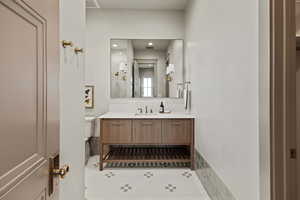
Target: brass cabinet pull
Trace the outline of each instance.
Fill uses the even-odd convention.
[[[54,176],[58,176],[63,179],[64,177],[65,179],[65,177],[69,171],[69,166],[67,165],[63,166],[62,168],[58,169],[54,169],[53,168],[52,173]]]
[[[118,123],[111,123],[112,126],[120,126],[124,124]]]
[[[75,54],[83,53],[84,52],[83,48],[76,47],[74,50]]]
[[[181,126],[183,124],[179,122],[173,122],[172,125],[175,126]]]
[[[153,125],[153,122],[142,122],[142,125],[145,126],[149,126]]]
[[[73,47],[73,45],[72,41],[63,40],[62,43],[63,48],[66,48],[68,46]]]

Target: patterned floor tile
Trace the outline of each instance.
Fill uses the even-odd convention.
[[[169,185],[165,186],[165,188],[167,191],[172,192],[176,190],[176,186],[175,186],[171,184],[167,184]]]
[[[85,184],[87,188],[85,191],[86,199],[89,200],[210,200],[204,188],[194,172],[187,168],[177,169],[163,169],[159,168],[155,169],[151,168],[135,168],[131,169],[127,168],[106,169],[100,172],[98,167],[94,167],[94,164],[99,161],[99,157],[91,157],[85,169]]]
[[[192,175],[193,174],[187,171],[186,170],[183,174],[182,172],[182,176],[187,177],[185,178],[190,178]]]
[[[119,189],[123,192],[127,192],[133,189],[132,188],[129,184],[128,184],[126,184]]]
[[[100,164],[99,162],[96,162],[92,165],[96,168],[99,168]]]
[[[144,173],[144,176],[149,179],[150,178],[154,176],[155,175],[151,172],[148,172]]]
[[[107,177],[107,178],[111,178],[115,176],[116,175],[112,172],[108,172],[105,174],[103,175]]]

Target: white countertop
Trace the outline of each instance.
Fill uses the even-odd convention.
[[[88,121],[92,121],[96,119],[96,117],[92,116],[85,116],[85,120]]]
[[[159,114],[161,113],[149,114],[144,114],[126,113],[121,113],[110,112],[106,113],[97,117],[99,119],[193,119],[197,117],[193,114],[183,113],[167,113]]]

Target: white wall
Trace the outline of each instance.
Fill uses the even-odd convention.
[[[84,109],[83,100],[84,60],[84,56],[80,54],[76,56],[73,48],[68,47],[65,49],[61,48],[60,84],[60,116],[61,120],[60,125],[60,164],[63,165],[68,164],[70,167],[70,171],[65,179],[61,180],[59,199],[64,200],[84,200],[84,126]],[[73,42],[75,46],[85,48],[85,0],[64,0],[60,2],[60,40],[69,40]]]
[[[259,0],[259,122],[259,140],[260,158],[259,163],[260,167],[259,171],[260,183],[260,200],[271,200],[270,179],[271,175],[270,164],[270,0]]]
[[[111,89],[111,97],[116,98],[130,98],[132,95],[132,69],[134,53],[132,42],[131,40],[117,40],[117,43],[122,43],[122,46],[119,48],[113,48],[110,50],[111,68],[110,70],[112,79],[110,87]],[[120,64],[123,63],[128,66],[127,67],[128,70],[125,74],[124,72],[120,72]],[[119,73],[119,75],[115,76],[116,73]]]
[[[201,0],[190,0],[186,17],[186,63],[189,69],[186,77],[192,81],[192,111],[198,114],[196,126],[196,147],[232,192],[237,200],[259,200],[259,169],[258,120],[258,1],[249,1],[233,0],[223,1]]]
[[[125,97],[131,97],[131,92],[132,94],[131,87],[131,67],[130,62],[132,63],[132,57],[130,61],[129,55],[129,49],[117,50],[113,50],[112,48],[111,53],[111,74],[114,74],[120,71],[119,68],[121,66],[119,66],[121,62],[125,63],[128,67],[128,71],[126,75],[121,73],[117,76],[112,75],[113,79],[111,83],[111,96],[115,98]],[[125,80],[123,80],[122,76],[126,76],[128,78]]]
[[[86,36],[87,42],[86,73],[86,83],[95,86],[95,109],[90,110],[86,110],[87,114],[92,114],[96,115],[108,111],[109,108],[113,110],[122,111],[129,111],[134,112],[136,102],[149,102],[149,100],[135,99],[110,99],[110,39],[116,38],[119,39],[184,39],[184,13],[181,11],[157,11],[135,10],[121,10],[99,9],[87,9],[87,32]],[[169,100],[165,99],[172,109],[179,111],[182,107],[182,100]],[[159,107],[160,100],[155,101],[155,106]]]
[[[183,46],[183,41],[179,40],[174,40],[173,42],[172,40],[168,48],[169,58],[169,62],[170,64],[174,64],[175,68],[175,73],[172,74],[172,80],[173,81],[169,82],[169,94],[172,98],[173,97],[179,96],[177,94],[178,83],[183,83],[184,80],[183,79],[184,70],[183,65],[183,50],[184,44]]]

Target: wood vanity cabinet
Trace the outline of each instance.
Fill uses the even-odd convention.
[[[132,137],[133,143],[144,144],[161,144],[162,140],[162,121],[160,120],[133,120],[133,139]]]
[[[103,143],[120,144],[127,144],[132,143],[132,120],[103,120],[102,127],[103,128],[102,135],[101,139]]]
[[[181,120],[173,119],[170,119],[166,120],[162,120],[162,133],[163,131],[162,138],[162,143],[167,144],[191,144],[192,130],[192,122],[191,120],[179,119]]]
[[[194,119],[125,119],[103,118],[100,121],[101,132],[100,143],[100,170],[103,170],[103,163],[132,163],[143,162],[176,163],[190,163],[191,169],[194,169]]]

